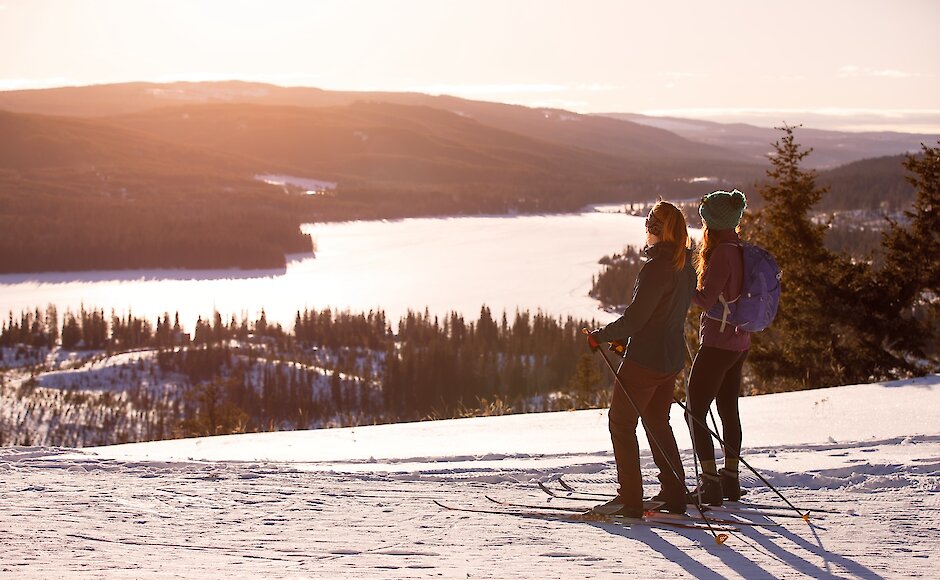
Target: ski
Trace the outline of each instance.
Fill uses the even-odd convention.
[[[581,493],[584,495],[596,496],[604,498],[611,497],[609,494],[594,493],[586,492],[580,492],[571,486],[560,477],[556,481],[562,488],[569,492],[574,493]]]
[[[553,497],[569,499],[575,499],[579,501],[595,501],[599,499],[610,499],[615,496],[608,494],[583,494],[575,496],[571,493],[581,493],[579,492],[573,492],[563,493],[557,492],[548,487],[543,483],[539,481],[537,484],[540,489],[547,494]]]
[[[628,526],[637,525],[656,527],[676,528],[720,532],[737,532],[741,529],[731,526],[708,526],[701,523],[670,521],[648,516],[641,518],[628,518],[620,516],[611,516],[582,511],[577,513],[561,512],[550,513],[538,511],[528,511],[478,508],[448,505],[436,500],[431,500],[437,505],[445,510],[472,513],[514,516],[535,519],[558,521],[591,522],[626,525]],[[723,538],[719,543],[725,542]]]
[[[753,509],[746,507],[738,507],[727,505],[716,506],[702,505],[702,511],[707,512],[721,512],[746,515],[780,518],[798,518],[802,519],[803,516],[791,512],[780,506],[774,506],[770,509]],[[595,503],[599,500],[612,498],[615,496],[609,495],[595,494],[595,496],[577,495],[571,495],[558,493],[540,484],[543,491],[554,498]],[[689,503],[689,511],[697,509],[693,503]]]
[[[725,500],[726,503],[736,504],[731,507],[752,508],[760,510],[783,510],[787,509],[786,506],[777,505],[754,502],[735,501]],[[804,505],[805,512],[814,513],[839,514],[844,512],[838,510],[826,508],[805,507]]]
[[[510,507],[533,509],[539,509],[561,511],[583,513],[585,512],[584,507],[546,505],[542,505],[524,504],[504,501],[496,499],[488,495],[483,495],[486,499],[494,503]],[[645,511],[652,512],[657,508],[661,506],[662,502],[657,502],[645,501],[643,506]]]
[[[785,506],[751,502],[727,502],[721,506],[701,506],[706,511],[711,510],[779,517],[798,518],[803,519],[802,514],[798,515]],[[582,501],[596,501],[600,499],[610,499],[614,497],[610,494],[583,492],[571,486],[560,478],[556,481],[569,493],[561,493],[548,487],[541,482],[537,482],[540,489],[552,497]],[[843,513],[837,510],[822,508],[806,508],[806,512],[815,514],[826,513],[832,514]],[[696,505],[690,502],[690,506]]]
[[[648,516],[655,518],[661,518],[665,520],[691,520],[699,522],[706,521],[713,524],[737,526],[735,525],[744,525],[758,527],[782,527],[782,524],[776,523],[753,522],[723,518],[719,518],[707,516],[703,518],[694,514],[673,514],[666,512],[659,512],[655,510],[662,506],[662,502],[644,501],[644,509],[648,512]],[[583,508],[568,506],[536,505],[502,501],[485,494],[486,499],[496,504],[508,507],[552,511],[559,511],[569,513],[584,513]]]

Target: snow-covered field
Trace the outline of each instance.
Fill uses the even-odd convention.
[[[555,487],[557,477],[588,492],[614,492],[614,469],[604,410],[495,417],[317,431],[260,434],[159,442],[88,449],[0,448],[0,572],[21,577],[114,577],[519,578],[668,577],[821,578],[936,577],[940,523],[940,374],[914,380],[742,398],[746,459],[799,508],[833,508],[840,513],[813,515],[810,526],[798,518],[746,516],[749,520],[781,526],[742,526],[721,546],[704,531],[447,511],[431,501],[501,511],[483,496],[538,505],[590,505],[570,500],[549,498],[534,485],[539,480]],[[749,477],[747,500],[784,505],[773,493]],[[692,472],[688,438],[678,411],[673,418],[688,472]],[[653,463],[646,451],[642,460],[649,493],[656,492]]]

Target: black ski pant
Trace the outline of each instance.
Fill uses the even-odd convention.
[[[715,453],[711,435],[705,425],[706,416],[711,403],[715,401],[722,424],[722,435],[725,445],[725,455],[736,458],[740,457],[742,434],[738,403],[741,388],[742,370],[748,351],[733,351],[704,345],[697,354],[693,363],[688,385],[687,400],[687,413],[695,419],[689,421],[692,432],[694,449],[700,461],[715,461]]]
[[[674,435],[669,422],[669,413],[674,394],[675,379],[679,373],[661,373],[641,366],[629,360],[624,360],[617,373],[623,388],[615,383],[613,396],[609,413],[609,425],[616,463],[619,487],[618,494],[628,508],[641,508],[643,498],[642,474],[640,468],[638,443],[636,429],[640,418],[646,431],[654,461],[659,470],[659,476],[664,497],[683,500],[686,492],[684,471]],[[624,388],[629,394],[629,399],[624,392]]]

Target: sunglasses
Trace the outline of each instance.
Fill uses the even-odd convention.
[[[645,219],[645,226],[647,231],[652,234],[656,236],[662,236],[663,224],[655,215],[651,214]]]

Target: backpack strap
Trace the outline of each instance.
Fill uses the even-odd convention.
[[[719,332],[723,332],[727,324],[727,320],[730,315],[730,303],[734,301],[729,302],[724,298],[723,293],[720,293],[718,298],[723,308],[721,323],[720,327]]]
[[[721,323],[719,332],[723,332],[727,324],[727,320],[730,315],[730,304],[736,302],[740,297],[740,295],[733,300],[727,300],[721,292],[718,298],[723,308]],[[739,247],[743,247],[740,242],[720,242],[717,246],[727,245]]]

